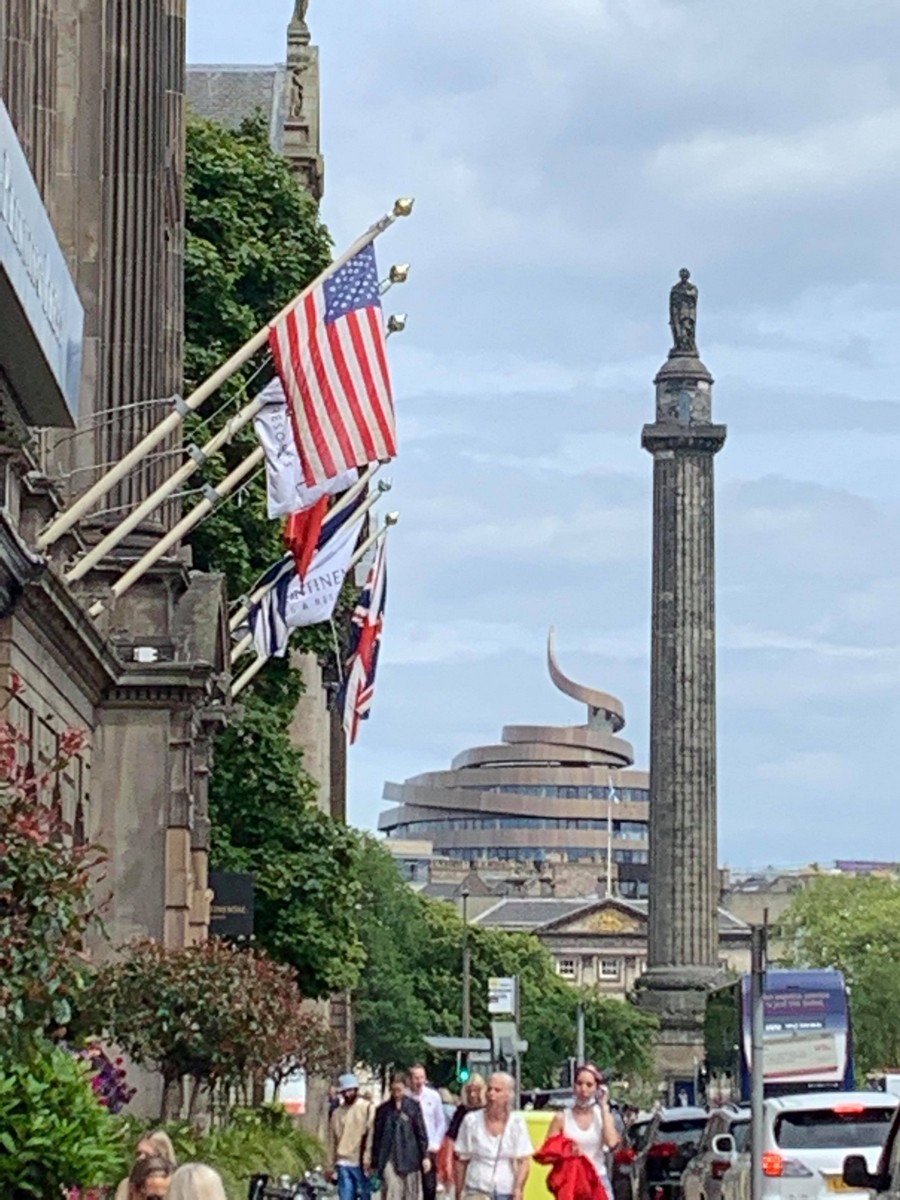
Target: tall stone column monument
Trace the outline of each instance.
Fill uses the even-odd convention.
[[[725,441],[726,427],[712,422],[712,377],[698,355],[696,340],[697,290],[685,269],[670,294],[670,321],[674,345],[656,378],[656,420],[643,428],[642,444],[653,456],[653,543],[650,794],[650,884],[648,970],[639,983],[642,1005],[661,1019],[656,1068],[669,1085],[693,1078],[701,1058],[705,996],[718,974],[718,893],[716,795],[716,671],[714,509],[714,457]]]

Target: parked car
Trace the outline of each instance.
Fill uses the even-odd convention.
[[[721,1185],[723,1177],[733,1164],[737,1154],[746,1149],[750,1131],[750,1112],[748,1108],[735,1105],[714,1110],[709,1114],[696,1154],[687,1165],[682,1177],[682,1193],[685,1200],[721,1200]],[[728,1153],[718,1153],[716,1139],[722,1135],[730,1135],[734,1146],[728,1144]]]
[[[881,1092],[812,1092],[767,1099],[764,1104],[764,1124],[763,1145],[758,1149],[749,1144],[744,1152],[736,1154],[734,1165],[723,1175],[721,1200],[751,1200],[751,1153],[761,1153],[763,1172],[763,1200],[826,1200],[835,1193],[847,1191],[843,1176],[845,1159],[851,1151],[864,1160],[868,1170],[874,1171],[897,1108],[898,1098]],[[731,1135],[721,1135],[715,1139],[717,1152],[737,1151]]]
[[[621,1144],[612,1154],[611,1182],[614,1200],[633,1200],[632,1191],[632,1178],[635,1162],[644,1145],[652,1118],[648,1115],[636,1118],[625,1130]]]
[[[632,1200],[681,1200],[681,1179],[685,1168],[696,1152],[709,1116],[705,1109],[689,1106],[660,1109],[652,1118],[647,1129],[644,1144],[634,1162],[632,1172]]]

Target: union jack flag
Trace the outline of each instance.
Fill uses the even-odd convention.
[[[374,248],[370,243],[298,302],[269,331],[270,350],[286,393],[291,424],[307,486],[314,487],[350,468],[391,459],[396,455],[395,422]]]
[[[358,732],[359,722],[368,718],[370,713],[386,600],[386,536],[380,542],[363,591],[353,614],[350,654],[343,698],[343,724],[351,745],[355,742]]]

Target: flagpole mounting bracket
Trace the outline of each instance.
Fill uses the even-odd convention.
[[[192,443],[186,447],[186,452],[192,460],[200,466],[205,465],[209,456],[199,447],[196,444]]]
[[[201,489],[204,499],[212,505],[217,505],[222,499],[221,495],[213,486],[208,483],[204,483]]]
[[[180,394],[176,394],[172,399],[173,406],[181,417],[186,418],[194,411]]]

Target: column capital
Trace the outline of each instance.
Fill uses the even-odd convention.
[[[664,455],[669,456],[676,452],[715,454],[723,447],[728,430],[724,424],[697,424],[688,426],[667,422],[656,422],[644,425],[642,433],[642,447],[655,456]]]

